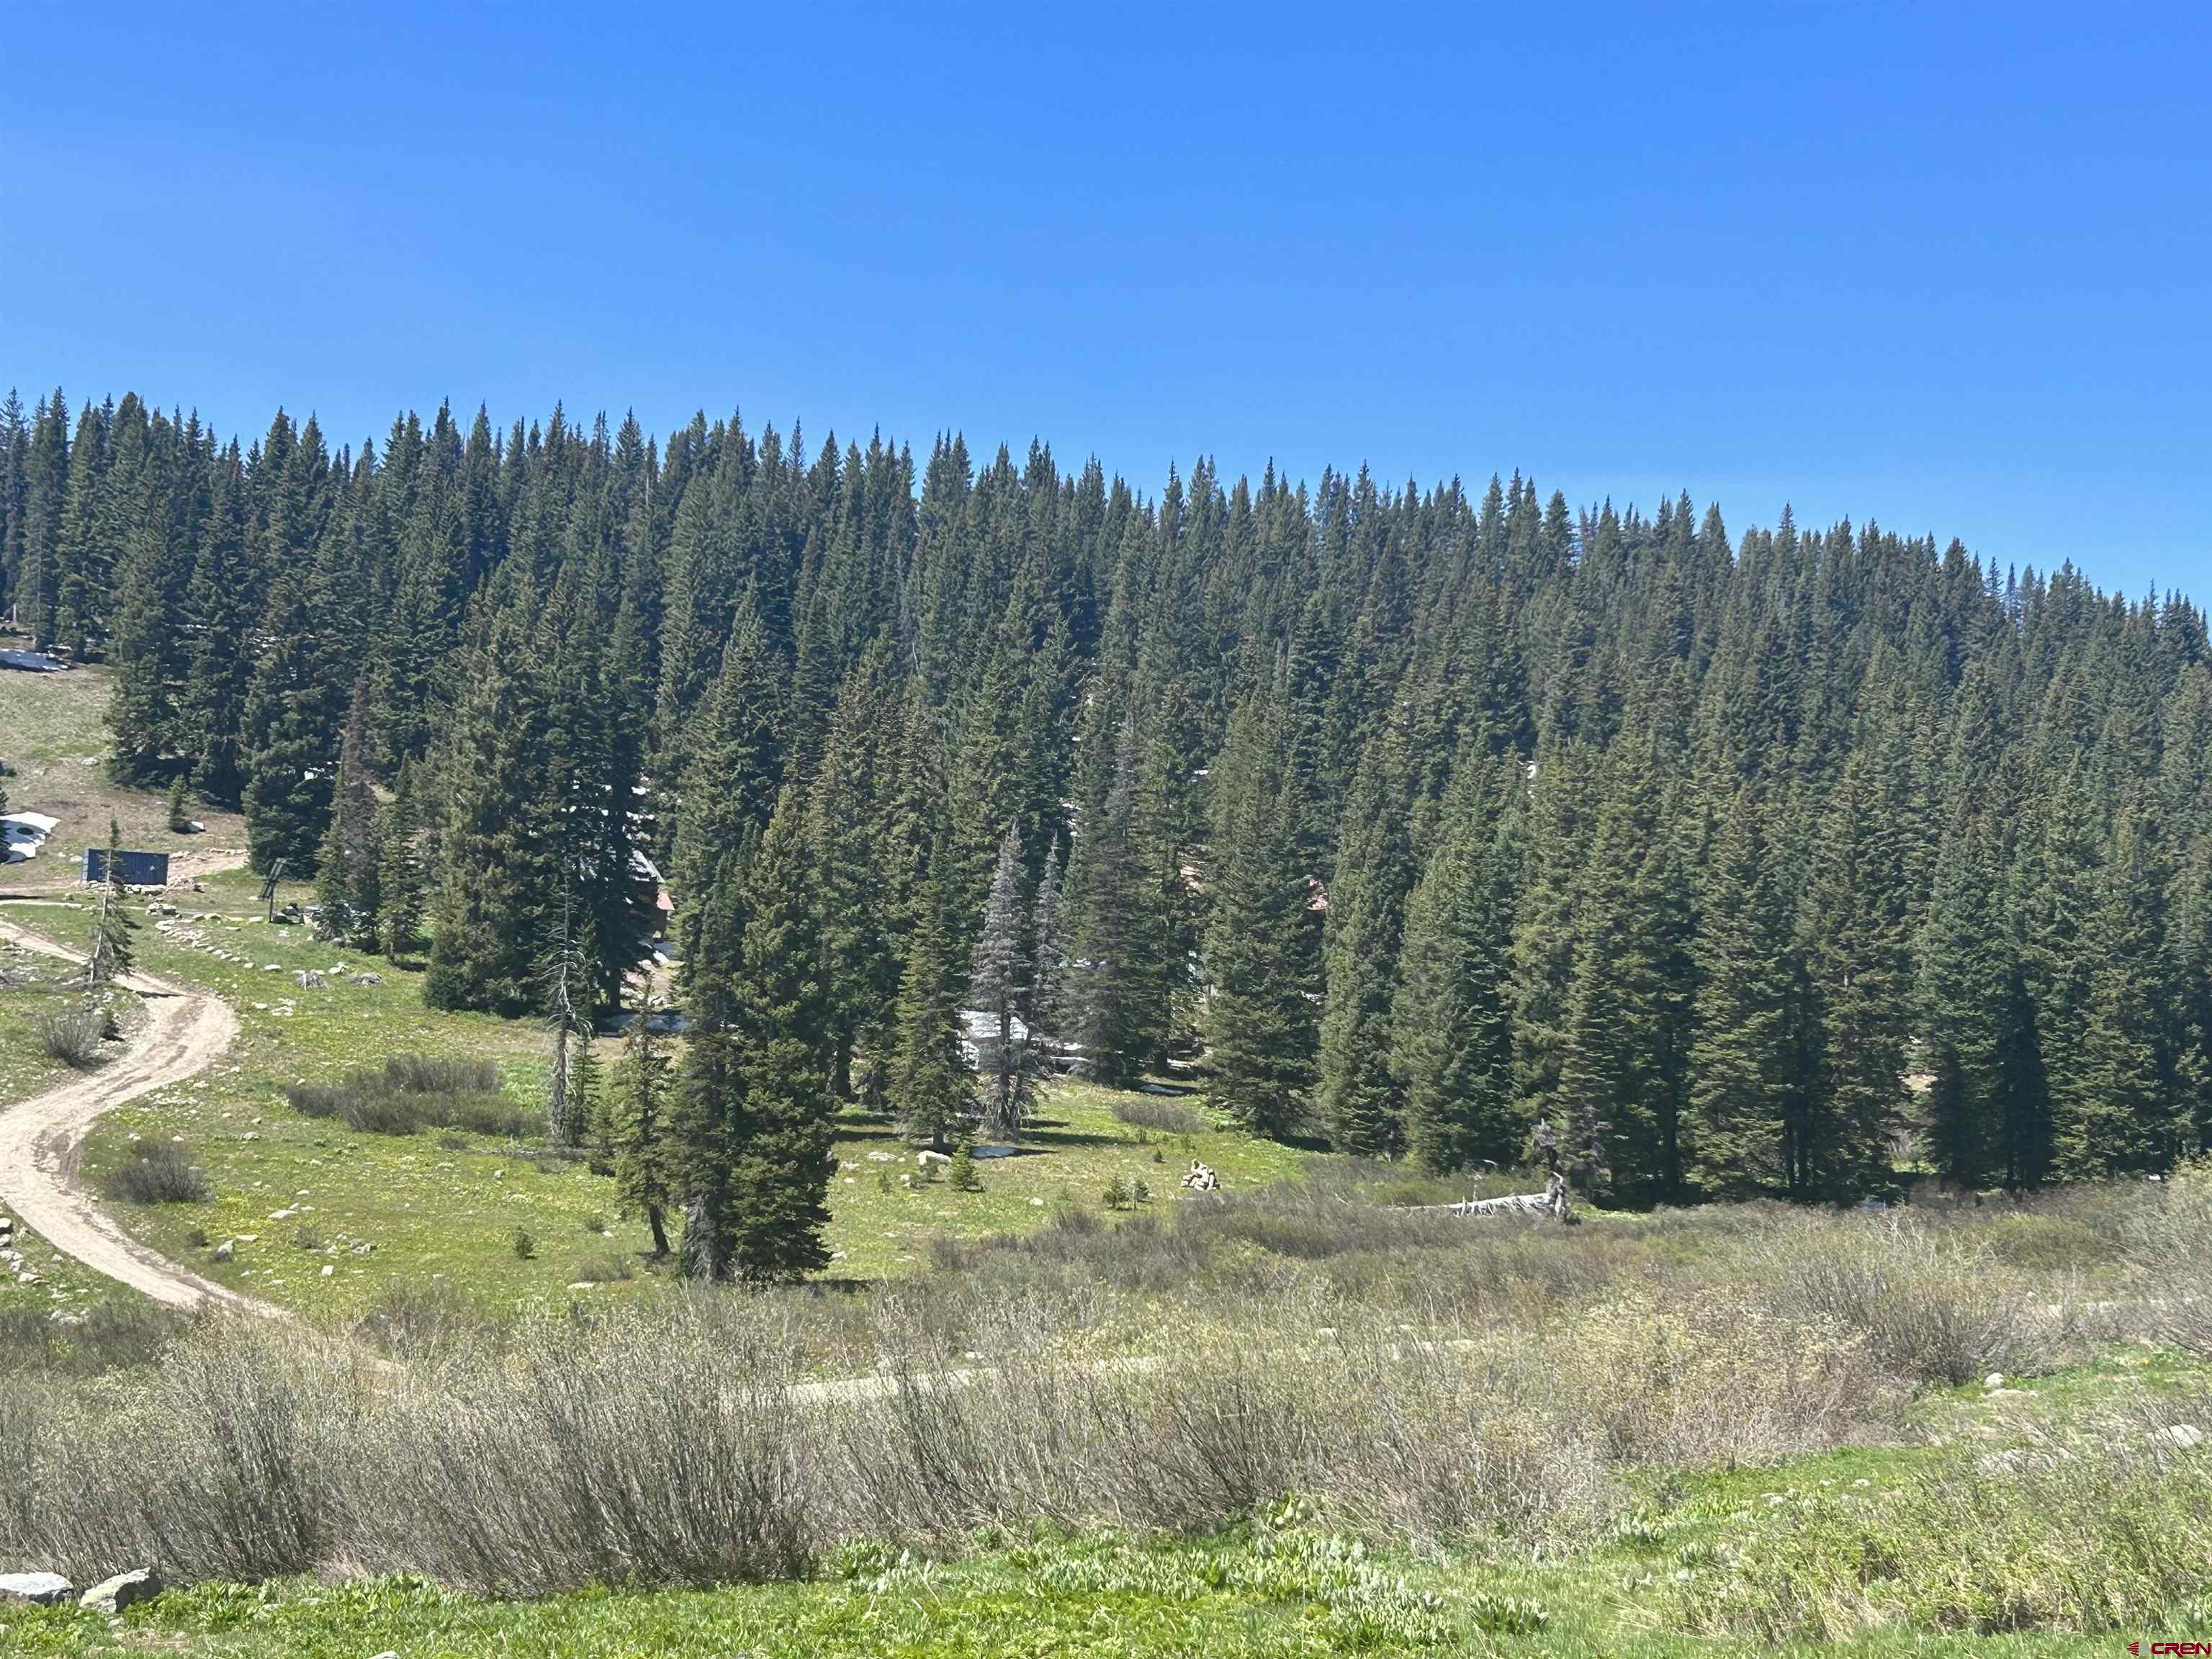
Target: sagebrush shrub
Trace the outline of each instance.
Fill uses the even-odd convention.
[[[212,1195],[212,1187],[205,1173],[192,1163],[189,1146],[171,1141],[143,1141],[133,1144],[129,1155],[108,1174],[105,1185],[108,1196],[137,1205],[206,1202]]]
[[[89,1069],[103,1059],[101,1045],[111,1019],[105,1011],[91,1004],[79,1001],[33,1013],[29,1021],[34,1041],[42,1054],[76,1070]]]

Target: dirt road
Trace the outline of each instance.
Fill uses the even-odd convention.
[[[143,999],[147,1019],[120,1056],[95,1070],[0,1110],[0,1202],[54,1249],[161,1303],[187,1309],[211,1302],[260,1311],[267,1307],[199,1277],[127,1237],[72,1180],[73,1153],[90,1124],[103,1113],[140,1096],[195,1075],[223,1054],[237,1034],[236,1021],[228,1007],[213,994],[141,975],[122,982]],[[68,961],[82,962],[81,953],[0,919],[0,935],[25,948]]]

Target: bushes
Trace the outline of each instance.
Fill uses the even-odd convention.
[[[89,1070],[104,1058],[100,1048],[111,1024],[107,1012],[87,1001],[72,1001],[59,1006],[39,1011],[30,1017],[29,1024],[40,1053],[75,1070]]]
[[[1771,1285],[1768,1305],[1786,1316],[1824,1322],[1864,1340],[1871,1355],[1884,1369],[1914,1382],[1961,1383],[1990,1370],[2030,1370],[2049,1360],[2054,1337],[2050,1320],[2037,1313],[1983,1243],[1935,1231],[1903,1212],[1787,1227],[1753,1256],[1756,1274]]]
[[[1110,1107],[1117,1121],[1156,1133],[1176,1135],[1194,1135],[1208,1131],[1212,1126],[1202,1114],[1171,1097],[1115,1092]]]
[[[108,1173],[103,1187],[110,1198],[140,1205],[206,1202],[212,1197],[212,1188],[204,1172],[192,1164],[189,1147],[179,1142],[142,1141],[134,1144],[127,1158]]]
[[[387,1058],[382,1070],[386,1086],[394,1091],[415,1094],[476,1094],[497,1093],[501,1085],[497,1066],[489,1060],[399,1054]]]
[[[500,1093],[499,1072],[489,1061],[395,1054],[379,1070],[358,1070],[335,1084],[297,1084],[284,1085],[283,1093],[293,1108],[312,1117],[341,1116],[356,1132],[408,1136],[427,1127],[457,1129],[495,1138],[521,1139],[530,1125],[530,1114]]]
[[[2168,1413],[2087,1426],[2022,1451],[1947,1463],[1884,1492],[1808,1496],[1776,1507],[1750,1538],[1724,1552],[1717,1565],[1676,1579],[1676,1615],[1692,1630],[1749,1638],[1767,1644],[1841,1640],[1880,1626],[1905,1624],[1919,1632],[1988,1633],[2051,1630],[2089,1632],[2154,1629],[2203,1591],[2203,1562],[2212,1553],[2212,1456],[2175,1449],[2159,1431]],[[2197,1624],[2206,1613],[2201,1602],[2185,1620]],[[2186,1409],[2203,1421],[2201,1399]]]

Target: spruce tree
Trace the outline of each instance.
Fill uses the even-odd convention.
[[[1210,1101],[1253,1132],[1283,1138],[1310,1131],[1316,1070],[1320,915],[1307,858],[1310,837],[1300,785],[1291,764],[1287,720],[1272,695],[1250,699],[1232,720],[1222,754],[1213,768],[1212,855],[1208,871],[1212,913],[1206,938],[1207,1092]]]
[[[1517,775],[1493,774],[1486,754],[1464,757],[1444,802],[1445,827],[1407,901],[1399,987],[1393,1009],[1393,1071],[1403,1094],[1407,1152],[1426,1170],[1443,1173],[1511,1160],[1527,1134],[1514,1095],[1510,980],[1516,825],[1501,804],[1502,791],[1517,787]]]
[[[1386,732],[1368,746],[1352,784],[1340,833],[1339,854],[1328,886],[1323,951],[1325,994],[1318,1042],[1318,1097],[1329,1140],[1340,1151],[1369,1157],[1393,1157],[1404,1147],[1404,1127],[1396,1083],[1391,1074],[1392,1012],[1406,899],[1413,883],[1403,754],[1395,733]]]
[[[294,877],[311,873],[329,823],[345,689],[340,681],[341,665],[330,658],[303,581],[289,574],[281,580],[267,620],[268,647],[256,665],[245,709],[246,789],[244,805],[252,867],[266,874],[280,858]]]
[[[1711,1196],[1743,1197],[1783,1188],[1784,1126],[1798,1042],[1792,1029],[1796,971],[1786,875],[1768,841],[1756,785],[1735,789],[1711,856],[1694,951],[1698,976],[1695,1034],[1690,1048],[1686,1174],[1699,1191]]]
[[[88,991],[97,992],[127,976],[133,968],[135,953],[131,937],[136,925],[128,915],[128,894],[124,878],[119,827],[112,817],[102,866],[102,873],[86,963],[85,982]]]
[[[1010,823],[1000,842],[969,975],[967,1007],[981,1017],[984,1040],[979,1043],[979,1104],[984,1132],[1003,1140],[1018,1140],[1034,1105],[1038,1061],[1032,1037],[1018,1011],[1026,1000],[1030,963],[1024,950],[1021,883],[1024,868],[1018,826]]]
[[[834,1170],[835,1103],[828,1086],[817,892],[807,854],[805,795],[795,784],[784,789],[747,872],[746,918],[734,1012],[744,1043],[741,1112],[729,1184],[732,1208],[723,1227],[736,1276],[757,1284],[793,1279],[827,1264],[828,1193]]]
[[[383,844],[378,830],[379,807],[369,769],[373,748],[366,681],[357,684],[340,744],[337,776],[330,823],[315,864],[321,931],[345,945],[373,944],[379,935]]]
[[[606,1127],[617,1197],[623,1214],[641,1217],[650,1231],[656,1258],[670,1255],[665,1218],[677,1194],[676,1158],[670,1121],[668,1060],[660,1050],[653,1025],[653,1004],[647,981],[640,980],[622,1058],[611,1081]]]
[[[379,816],[378,873],[379,915],[376,943],[385,956],[396,962],[412,955],[419,946],[425,906],[425,876],[421,852],[416,843],[419,831],[411,779],[404,773],[394,799]]]
[[[485,647],[477,653],[468,691],[456,714],[438,774],[446,789],[432,945],[424,984],[425,1000],[433,1006],[520,1015],[538,1007],[540,957],[547,940],[548,903],[556,904],[562,888],[556,803],[546,795],[546,705],[518,599],[493,619]]]

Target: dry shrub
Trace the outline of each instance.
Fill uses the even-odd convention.
[[[397,1390],[372,1422],[355,1462],[346,1559],[364,1571],[416,1572],[477,1589],[538,1595],[594,1583],[691,1583],[795,1576],[807,1569],[817,1539],[804,1447],[784,1392],[790,1376],[778,1354],[755,1343],[738,1342],[690,1298],[678,1297],[659,1317],[615,1321],[586,1341],[558,1322],[526,1330],[504,1366],[453,1368]]]
[[[1212,1126],[1203,1114],[1175,1097],[1130,1093],[1116,1093],[1110,1108],[1117,1121],[1152,1132],[1174,1135],[1194,1135],[1209,1131]]]
[[[29,1024],[40,1053],[75,1070],[90,1070],[104,1058],[101,1045],[111,1019],[106,1011],[88,1002],[72,1001],[58,1006],[38,1011],[30,1017]]]
[[[2122,1231],[2127,1258],[2136,1272],[2142,1293],[2138,1315],[2149,1333],[2196,1358],[2212,1358],[2212,1300],[2205,1288],[2212,1283],[2212,1170],[2201,1164],[2184,1167],[2137,1200]]]
[[[1826,1325],[1863,1340],[1873,1359],[1889,1373],[1916,1382],[1961,1383],[1988,1370],[2028,1370],[2048,1364],[2070,1334],[2063,1311],[2055,1319],[2026,1295],[2015,1277],[2002,1269],[1986,1244],[1970,1237],[1932,1228],[1901,1211],[1806,1222],[1779,1231],[1747,1255],[1747,1263],[1768,1308],[1784,1317]]]
[[[205,1173],[192,1163],[189,1146],[174,1141],[140,1141],[133,1145],[127,1158],[106,1175],[103,1187],[110,1198],[140,1205],[206,1202],[212,1195],[212,1188]]]
[[[335,1084],[301,1083],[285,1085],[283,1091],[292,1107],[311,1117],[340,1116],[356,1132],[410,1136],[427,1127],[463,1130],[493,1137],[520,1139],[531,1124],[530,1113],[500,1093],[498,1068],[489,1061],[447,1060],[417,1055],[394,1055],[380,1070],[356,1070]]]
[[[52,1384],[14,1391],[0,1417],[0,1464],[5,1465],[7,1513],[0,1520],[0,1555],[52,1567],[81,1582],[93,1582],[124,1561],[155,1561],[177,1577],[252,1580],[305,1571],[335,1559],[344,1496],[337,1476],[342,1452],[356,1437],[362,1395],[349,1351],[288,1326],[232,1320],[211,1323],[167,1346],[159,1367],[138,1369],[70,1390]]]
[[[1643,1297],[1595,1308],[1572,1322],[1556,1384],[1561,1401],[1597,1437],[1607,1461],[1626,1464],[1735,1468],[1833,1446],[1877,1421],[1884,1400],[1897,1394],[1863,1345],[1816,1327],[1744,1306],[1725,1297],[1708,1296],[1678,1304]]]
[[[386,1086],[394,1091],[420,1094],[496,1094],[502,1085],[497,1066],[492,1061],[414,1054],[397,1054],[386,1059],[382,1073]]]

